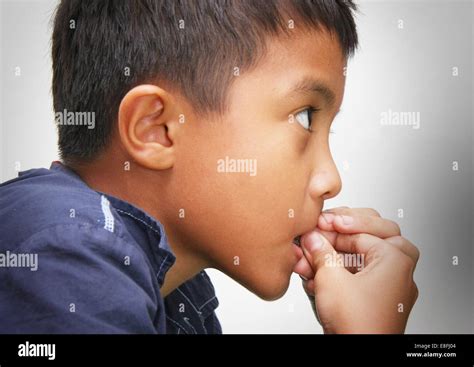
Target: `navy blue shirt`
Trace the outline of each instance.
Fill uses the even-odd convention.
[[[175,260],[162,225],[137,207],[116,198],[94,191],[71,170],[59,163],[53,163],[50,169],[35,169],[19,173],[19,178],[0,184],[0,333],[216,333],[221,333],[221,328],[215,313],[218,302],[211,282],[207,274],[203,271],[163,298],[160,292],[165,276]]]

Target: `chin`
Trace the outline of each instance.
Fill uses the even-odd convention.
[[[288,290],[295,263],[291,252],[289,255],[285,254],[279,259],[274,259],[272,267],[269,267],[267,262],[256,261],[250,262],[245,262],[246,266],[219,268],[218,269],[227,275],[260,298],[266,301],[273,301],[283,297]]]
[[[272,274],[275,276],[271,278],[265,277],[249,284],[247,284],[244,286],[260,298],[266,301],[274,301],[284,296],[288,289],[290,282],[291,273],[287,275],[283,274]]]

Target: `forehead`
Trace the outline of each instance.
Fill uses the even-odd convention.
[[[312,81],[323,87],[327,87],[334,95],[333,103],[337,105],[341,103],[345,84],[344,68],[346,64],[346,59],[336,37],[325,30],[317,31],[307,32],[293,32],[289,37],[283,36],[269,39],[265,55],[253,70],[240,76],[233,85],[234,97],[238,94],[242,96],[251,94],[255,92],[261,95],[265,93],[273,98],[296,98],[297,94],[292,92],[303,86],[310,86]],[[247,92],[243,95],[242,90]],[[324,95],[325,91],[320,92]]]

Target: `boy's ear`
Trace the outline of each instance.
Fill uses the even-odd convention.
[[[173,104],[173,100],[169,94],[157,86],[151,85],[139,85],[128,92],[122,100],[119,108],[118,117],[118,128],[121,141],[130,156],[139,164],[149,169],[158,170],[163,170],[173,167],[175,156],[175,144],[174,140],[177,129],[177,121],[172,112],[176,110]]]

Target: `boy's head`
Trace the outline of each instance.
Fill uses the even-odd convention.
[[[357,35],[352,12],[356,9],[351,0],[139,0],[133,1],[71,0],[61,2],[56,13],[53,37],[53,94],[55,111],[90,112],[95,113],[95,129],[79,124],[58,126],[60,154],[63,160],[74,168],[100,167],[96,172],[108,172],[112,193],[139,204],[163,223],[178,256],[194,258],[189,263],[218,268],[263,298],[274,299],[285,293],[294,266],[302,253],[292,245],[293,238],[314,228],[324,200],[338,194],[341,184],[328,147],[329,129],[343,99],[346,59],[357,47]]]

